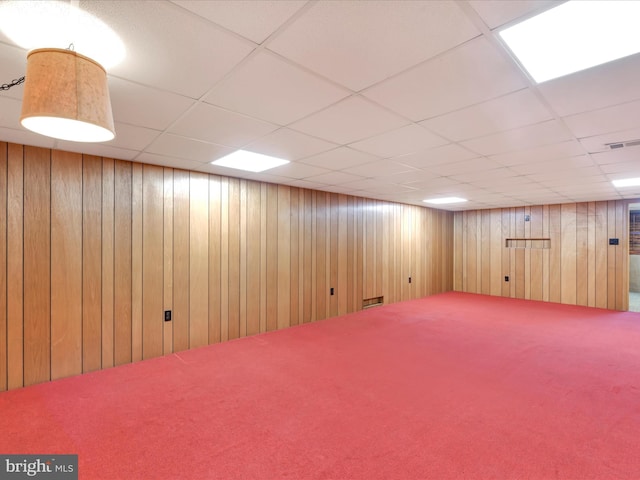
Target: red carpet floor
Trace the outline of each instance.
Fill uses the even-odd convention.
[[[457,293],[446,294],[372,309],[342,317],[0,394],[0,453],[78,453],[81,479],[624,479],[640,479],[640,315]]]

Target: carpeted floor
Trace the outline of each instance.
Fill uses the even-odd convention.
[[[640,315],[451,292],[424,299],[370,309],[355,314],[0,394],[0,453],[79,453],[80,479],[437,479],[639,479],[640,471]]]

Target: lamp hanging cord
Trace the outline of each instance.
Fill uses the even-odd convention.
[[[22,84],[25,80],[25,75],[21,77],[13,80],[9,83],[7,84],[3,84],[0,86],[0,90],[5,91],[3,90],[8,90],[13,87]]]

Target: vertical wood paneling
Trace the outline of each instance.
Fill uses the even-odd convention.
[[[291,273],[291,224],[290,213],[291,209],[290,192],[290,187],[281,185],[277,187],[277,209],[278,213],[277,222],[277,283],[278,287],[277,296],[277,329],[286,328],[290,326],[290,303],[291,287],[290,283]]]
[[[247,186],[247,288],[247,335],[252,335],[260,332],[260,292],[261,278],[260,274],[261,268],[261,203],[260,184],[256,182],[249,182]]]
[[[467,211],[454,214],[454,232],[462,246],[461,265],[450,270],[456,275],[455,282],[463,286],[464,291],[486,294],[485,285],[489,277],[491,294],[621,310],[628,309],[628,222],[627,201],[610,201],[510,208],[495,211]],[[499,276],[494,273],[493,264],[500,262],[500,258],[492,249],[499,231],[502,243],[505,238],[535,239],[550,238],[550,248],[540,248],[535,242],[527,245],[522,243],[514,248],[502,248],[502,276],[507,274],[512,278],[511,287],[498,288]],[[491,243],[490,267],[485,262],[487,241]],[[481,281],[473,285],[474,272],[482,268]],[[608,246],[608,238],[619,238],[619,246]],[[478,218],[482,223],[480,234],[473,235],[478,229]],[[473,254],[481,250],[481,263]],[[492,234],[486,235],[487,223]],[[530,221],[524,221],[525,215],[530,215]]]
[[[262,183],[260,186],[260,247],[260,332],[267,332],[267,184]]]
[[[131,246],[132,232],[131,228],[132,222],[132,171],[130,162],[115,161],[115,219],[114,242],[114,271],[115,275],[114,290],[114,356],[115,366],[132,362],[132,291]]]
[[[50,379],[51,339],[50,309],[51,305],[50,291],[51,273],[50,267],[51,239],[50,224],[51,150],[26,146],[24,151],[24,320],[24,386],[46,381]]]
[[[209,183],[206,175],[192,172],[190,176],[189,233],[189,257],[190,261],[189,272],[189,344],[191,348],[207,345],[209,341],[208,284],[209,275],[208,271],[209,263],[208,255],[209,251],[209,220],[208,216],[209,206]]]
[[[550,274],[549,286],[550,294],[550,302],[561,303],[561,268],[562,248],[563,244],[561,234],[561,205],[551,205],[549,208],[549,215],[550,255],[549,266]]]
[[[311,321],[313,316],[312,299],[314,296],[313,283],[312,285],[313,265],[312,241],[313,235],[312,208],[313,199],[311,190],[304,190],[302,217],[304,225],[303,236],[304,236],[303,245],[304,259],[302,289],[303,315],[302,322],[306,323]]]
[[[607,202],[596,202],[595,232],[596,240],[596,307],[601,308],[607,308],[608,282],[607,261],[608,263],[608,239]]]
[[[173,300],[173,312],[172,316],[173,334],[172,340],[174,351],[181,351],[189,348],[189,331],[190,315],[189,306],[190,290],[189,285],[190,271],[190,221],[190,183],[189,172],[174,169],[173,178]]]
[[[587,225],[587,277],[588,275],[587,284],[588,307],[596,307],[596,224],[596,202],[588,202]]]
[[[163,311],[173,311],[173,239],[174,235],[173,222],[174,215],[173,208],[173,198],[174,194],[173,189],[174,180],[172,168],[164,168],[164,176],[163,235]],[[163,322],[163,354],[168,354],[173,352],[173,320]]]
[[[102,178],[103,182],[102,193],[102,368],[114,366],[114,237],[115,233],[114,224],[115,197],[114,159],[103,159],[102,166]]]
[[[143,232],[142,234],[143,224],[142,220],[143,214],[143,197],[142,164],[133,163],[132,166],[132,361],[138,361],[142,359],[142,333],[143,303],[142,299],[143,287]]]
[[[143,303],[142,333],[143,345],[143,358],[145,359],[163,355],[163,313],[162,309],[163,291],[163,252],[162,247],[163,231],[164,181],[162,168],[148,165],[143,165]]]
[[[463,291],[462,279],[463,277],[463,268],[464,268],[462,256],[462,236],[464,235],[463,216],[461,213],[456,213],[454,217],[454,231],[458,234],[454,235],[453,252],[454,250],[453,267],[454,282],[453,289],[456,291]],[[391,231],[395,231],[392,227]]]
[[[549,301],[550,297],[550,285],[549,281],[550,277],[550,249],[544,249],[542,254],[543,260],[542,268],[543,274],[543,301]],[[550,238],[550,220],[549,205],[544,205],[542,208],[543,221],[542,230],[543,238]]]
[[[326,253],[327,227],[326,223],[327,195],[325,192],[314,192],[316,197],[316,208],[315,212],[316,228],[314,237],[316,241],[315,255],[316,265],[314,278],[316,282],[316,289],[315,293],[316,305],[314,320],[325,318],[327,315],[326,303],[328,286],[327,283],[327,264]]]
[[[576,206],[576,304],[583,306],[588,306],[588,203],[577,203]]]
[[[7,144],[4,142],[0,142],[0,391],[7,391],[7,379],[8,375],[7,368],[7,255],[7,153]]]
[[[82,373],[82,216],[82,184],[83,172],[81,155],[53,150],[51,161],[51,380]]]
[[[615,274],[616,262],[616,252],[617,246],[608,245],[607,250],[607,308],[611,309],[615,308],[616,290]],[[614,201],[607,201],[607,234],[608,238],[615,238],[616,232],[615,219],[616,221],[616,206]]]
[[[229,188],[228,192],[229,196],[228,205],[229,210],[228,217],[228,234],[229,238],[228,247],[228,257],[229,265],[228,269],[229,297],[228,320],[228,331],[229,339],[239,338],[240,334],[240,179],[229,179]]]
[[[268,332],[277,329],[278,325],[278,238],[278,186],[269,183],[266,187],[266,280],[266,328]]]
[[[7,278],[12,280],[7,282],[7,388],[11,389],[23,386],[24,382],[24,334],[23,314],[24,298],[24,270],[23,266],[24,240],[23,226],[24,210],[24,177],[23,146],[9,143],[7,147]]]
[[[483,294],[491,294],[491,211],[487,210],[483,210],[481,213],[481,258],[480,265],[481,287],[480,292]]]
[[[299,202],[300,196],[298,188],[292,187],[290,193],[290,263],[290,325],[298,325],[300,322],[300,300],[299,296],[300,292],[300,236]]]
[[[349,247],[348,240],[348,214],[347,197],[342,194],[338,196],[338,210],[337,214],[338,218],[337,225],[338,230],[337,235],[338,248],[337,257],[337,273],[338,315],[344,315],[349,311],[348,302],[349,289],[348,288],[348,251]]]
[[[534,300],[543,300],[543,257],[544,249],[537,249],[530,249],[530,298]],[[530,211],[531,218],[530,225],[530,236],[533,238],[544,238],[543,233],[543,210],[542,206],[531,206]]]
[[[83,372],[98,370],[102,367],[102,329],[101,324],[102,272],[101,248],[102,242],[102,163],[100,158],[86,155],[83,158],[83,198],[82,202],[83,216],[82,273],[83,278],[82,297],[83,322],[82,326],[83,346]]]
[[[221,190],[220,177],[211,175],[209,178],[209,344],[220,342],[221,338],[221,312],[220,308],[221,302]]]
[[[478,292],[477,277],[477,265],[478,261],[477,256],[477,243],[479,240],[477,236],[477,217],[479,212],[472,211],[467,212],[466,256],[468,264],[467,273],[467,291],[472,292]]]
[[[329,295],[329,316],[336,316],[338,313],[338,299],[340,295],[340,290],[338,286],[338,241],[339,217],[338,194],[332,192],[329,196],[330,209],[329,216],[330,221],[329,236],[329,253],[328,257],[329,261],[329,275],[328,273],[329,289],[334,288],[334,295]]]

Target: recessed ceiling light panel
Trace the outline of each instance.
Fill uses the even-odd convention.
[[[260,172],[280,166],[289,163],[289,161],[282,159],[253,152],[242,150],[238,150],[232,153],[210,163],[211,164],[224,167],[248,171],[255,172]]]
[[[629,179],[625,179],[613,180],[612,183],[615,187],[625,187],[640,186],[640,178],[627,178]]]
[[[499,32],[500,36],[534,80],[539,83],[599,65],[640,52],[640,2],[627,0],[571,0]]]
[[[430,204],[434,204],[438,205],[443,204],[449,204],[466,202],[467,200],[463,198],[455,197],[444,197],[440,198],[426,199],[422,201]]]
[[[73,43],[73,50],[96,61],[106,69],[114,66],[123,60],[126,53],[124,44],[117,34],[102,21],[87,12],[75,7],[67,2],[49,1],[16,0],[0,2],[0,30],[15,43],[19,46],[29,50],[41,48],[57,48],[66,49]]]

